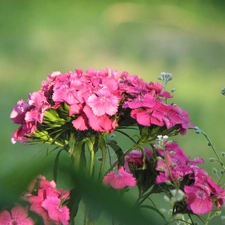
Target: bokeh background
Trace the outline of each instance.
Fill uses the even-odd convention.
[[[13,145],[10,141],[11,134],[18,127],[9,120],[9,115],[13,107],[19,99],[27,99],[28,94],[39,89],[47,74],[58,70],[62,72],[73,71],[76,67],[85,70],[89,68],[103,69],[108,67],[122,71],[127,71],[131,74],[136,74],[148,81],[156,81],[162,70],[173,74],[174,80],[168,84],[168,89],[176,88],[173,99],[169,102],[174,102],[184,109],[188,110],[192,123],[199,127],[207,133],[219,152],[225,151],[224,139],[225,129],[225,97],[219,93],[225,85],[225,5],[224,1],[163,1],[108,1],[52,1],[10,1],[0,1],[0,106],[0,176],[4,177],[15,169],[19,171],[22,166],[26,166],[31,170],[35,162],[40,164],[48,162],[51,168],[54,153],[47,157],[45,151],[41,151],[41,146],[24,146],[20,144]],[[212,167],[220,168],[218,164],[208,162],[208,157],[214,157],[212,150],[208,147],[204,138],[190,130],[186,136],[179,136],[175,138],[184,149],[186,153],[192,157],[204,157],[206,161],[204,167],[211,173]]]

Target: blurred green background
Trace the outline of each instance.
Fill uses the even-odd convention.
[[[188,110],[192,123],[198,126],[207,133],[219,152],[225,151],[224,143],[225,113],[225,97],[220,94],[221,88],[225,86],[225,24],[224,1],[162,1],[40,1],[9,1],[0,1],[0,97],[1,113],[0,122],[1,126],[0,137],[0,174],[2,178],[14,168],[19,169],[22,165],[32,169],[32,165],[36,163],[49,163],[50,167],[53,163],[54,153],[47,158],[44,150],[40,152],[41,146],[24,146],[20,144],[13,145],[10,141],[11,134],[18,127],[9,120],[9,115],[13,107],[19,99],[27,99],[28,93],[38,90],[47,74],[58,70],[62,72],[73,71],[76,67],[85,70],[89,68],[103,69],[108,67],[121,71],[127,71],[131,74],[137,74],[148,82],[155,81],[163,70],[173,74],[174,80],[167,85],[169,89],[176,87],[174,98],[169,102],[174,102],[184,109]],[[187,135],[176,137],[186,153],[192,157],[203,157],[207,160],[204,166],[211,173],[212,166],[220,169],[218,165],[209,163],[207,159],[214,156],[213,152],[207,145],[203,136],[196,135],[193,131],[189,131]]]

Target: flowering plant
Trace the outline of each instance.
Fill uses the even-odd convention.
[[[200,215],[212,212],[214,204],[220,210],[225,200],[225,191],[219,184],[215,183],[205,170],[201,169],[198,165],[205,163],[202,158],[190,159],[176,142],[170,140],[170,137],[178,134],[185,135],[188,129],[194,129],[196,133],[202,133],[207,137],[201,130],[190,123],[188,112],[173,103],[169,104],[167,99],[171,99],[173,90],[167,92],[166,85],[172,78],[171,74],[163,72],[159,78],[164,83],[153,82],[147,83],[136,75],[109,69],[97,71],[91,68],[84,73],[81,69],[63,74],[57,71],[47,76],[47,80],[42,82],[41,90],[29,94],[27,101],[23,100],[18,101],[11,113],[10,118],[21,126],[12,134],[12,143],[20,142],[24,144],[37,143],[45,144],[57,153],[53,174],[53,181],[48,181],[44,176],[40,176],[34,181],[23,195],[23,199],[28,203],[23,214],[29,210],[35,213],[41,217],[45,225],[52,224],[73,224],[82,197],[85,205],[85,212],[84,225],[95,225],[102,209],[95,210],[89,199],[75,192],[80,183],[75,181],[74,188],[66,191],[56,189],[57,172],[58,160],[62,151],[67,152],[71,159],[69,163],[75,172],[79,173],[118,192],[120,198],[132,187],[137,187],[139,195],[134,206],[140,209],[145,208],[156,211],[163,219],[165,224],[169,224],[175,221],[187,224],[194,224],[192,215]],[[169,218],[162,213],[153,202],[149,202],[150,196],[157,193],[163,193],[165,197],[171,204],[171,209]],[[132,144],[124,149],[117,139],[117,133],[127,138]],[[11,218],[8,211],[1,211],[0,216],[0,224],[7,216],[8,222]],[[203,223],[208,224],[209,219],[213,217],[209,215]],[[188,222],[182,215],[188,215]],[[224,167],[216,151],[219,162]],[[129,129],[135,134],[130,136]],[[25,224],[34,224],[32,221]]]

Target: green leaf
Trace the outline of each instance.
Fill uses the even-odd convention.
[[[55,160],[54,159],[53,173],[53,179],[57,184],[57,174],[59,161],[60,153],[61,153],[63,149],[61,149],[57,154]]]
[[[123,164],[124,166],[124,154],[122,150],[115,141],[109,140],[107,140],[106,143],[108,145],[112,148],[117,156],[118,160],[118,167],[122,166]]]
[[[70,198],[68,203],[68,207],[70,211],[70,225],[74,225],[75,223],[74,224],[74,219],[77,214],[79,206],[79,204],[82,198],[82,195],[78,188],[73,188],[70,192]]]

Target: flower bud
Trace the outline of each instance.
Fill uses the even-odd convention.
[[[221,215],[221,211],[216,211],[215,214],[215,216],[220,216]]]
[[[223,152],[221,153],[222,157],[225,157],[225,152]]]
[[[172,88],[170,92],[172,93],[176,91],[176,88]]]
[[[160,172],[161,171],[162,171],[166,170],[162,167],[159,167]]]
[[[170,151],[169,154],[174,155],[175,153],[175,151]]]
[[[210,162],[214,162],[215,160],[215,158],[210,158],[208,159]]]
[[[184,192],[182,190],[178,189],[179,190],[175,189],[170,191],[173,197],[170,199],[174,202],[178,202],[183,200],[184,196]]]
[[[221,94],[225,96],[225,87],[221,89]]]
[[[212,172],[216,174],[217,172],[217,170],[214,166],[212,169]]]
[[[172,183],[168,180],[167,180],[164,182],[168,185],[172,185]]]
[[[157,159],[158,161],[163,159],[161,158],[163,157],[158,156]]]

